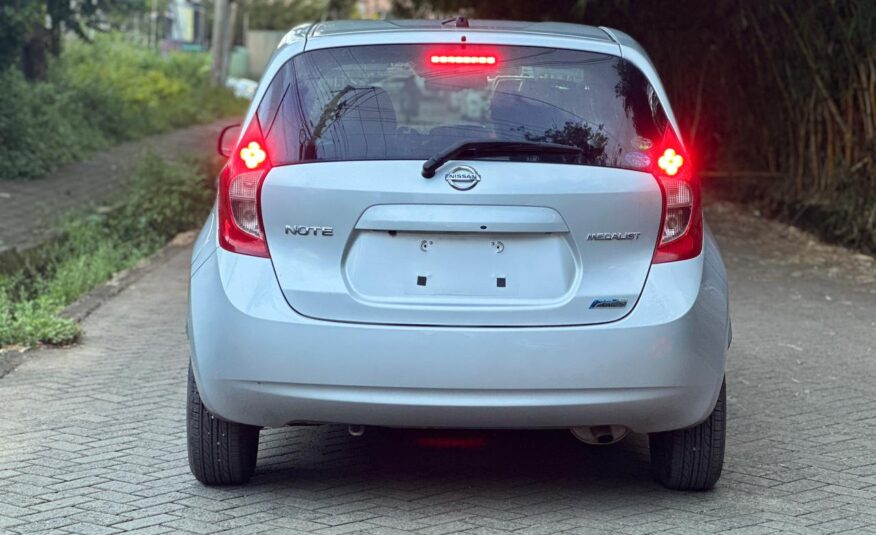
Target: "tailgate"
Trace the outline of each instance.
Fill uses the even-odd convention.
[[[464,326],[538,326],[590,324],[617,320],[629,313],[642,291],[651,263],[660,223],[662,202],[660,188],[650,174],[631,170],[573,165],[492,161],[450,162],[432,180],[420,177],[421,161],[355,161],[290,165],[272,169],[261,190],[262,216],[270,252],[280,286],[290,306],[302,315],[323,320],[383,324]],[[444,178],[446,172],[462,162],[476,168],[482,180],[467,192],[454,189]]]

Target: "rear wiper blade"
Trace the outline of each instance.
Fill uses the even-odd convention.
[[[517,153],[536,154],[559,154],[582,155],[583,151],[581,148],[569,145],[530,141],[499,141],[493,140],[485,141],[465,141],[459,142],[437,153],[423,164],[422,173],[423,178],[432,178],[438,168],[448,161],[465,153],[467,158],[477,159],[475,158]]]

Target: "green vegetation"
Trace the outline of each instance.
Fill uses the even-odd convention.
[[[350,18],[356,15],[355,0],[246,0],[240,4],[243,11],[248,17],[250,28],[262,30],[278,30],[287,31],[297,24],[322,20],[326,18],[333,19],[341,19]]]
[[[0,160],[4,162],[0,178],[32,178],[44,175],[60,164],[80,159],[97,149],[122,141],[224,116],[243,113],[243,104],[226,90],[210,85],[208,57],[201,54],[173,54],[164,58],[154,51],[137,46],[113,35],[101,35],[91,44],[72,41],[59,59],[51,64],[47,81],[28,82],[17,69],[11,68],[0,74]]]
[[[61,310],[84,293],[112,276],[116,272],[130,267],[157,250],[178,232],[192,228],[202,223],[213,201],[212,178],[215,174],[205,162],[167,163],[154,154],[147,154],[139,163],[133,175],[130,187],[122,203],[109,213],[72,214],[61,226],[61,237],[41,247],[31,255],[23,266],[12,273],[0,274],[0,345],[64,344],[74,341],[79,335],[78,325],[58,315]]]

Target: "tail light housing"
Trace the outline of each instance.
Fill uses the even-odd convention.
[[[701,190],[698,176],[693,172],[689,156],[682,146],[672,127],[667,129],[654,161],[653,172],[661,186],[664,204],[660,238],[653,259],[653,263],[662,263],[690,259],[699,255],[702,249],[703,229]]]
[[[233,149],[225,166],[220,173],[218,189],[219,243],[222,248],[231,252],[261,257],[270,257],[265,237],[261,214],[260,195],[262,184],[271,167],[269,156],[257,117],[254,117]]]

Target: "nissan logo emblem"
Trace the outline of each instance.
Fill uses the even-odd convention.
[[[464,166],[457,166],[445,175],[445,179],[450,186],[457,190],[464,191],[474,188],[479,182],[481,178],[477,171],[471,167],[462,165]]]

